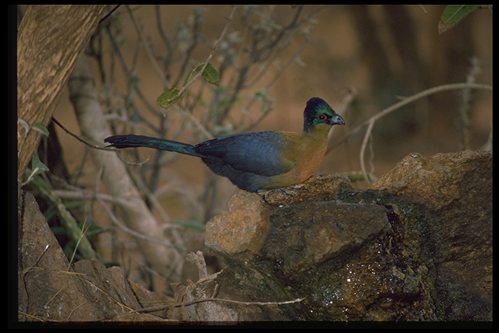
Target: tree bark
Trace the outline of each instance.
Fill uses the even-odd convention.
[[[85,48],[99,21],[106,7],[105,5],[66,5],[62,6],[32,5],[27,10],[20,24],[18,34],[17,58],[18,64],[17,68],[18,84],[17,90],[18,118],[24,120],[31,128],[36,122],[46,127],[59,100],[60,94],[80,55]],[[17,130],[18,164],[18,180],[21,180],[23,172],[28,164],[40,138],[40,132],[30,130],[26,133],[24,128],[18,121]]]

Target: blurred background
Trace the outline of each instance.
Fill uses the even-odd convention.
[[[86,52],[102,106],[114,134],[130,133],[162,137],[194,144],[217,136],[248,131],[275,130],[301,131],[303,126],[302,113],[308,98],[320,96],[344,117],[347,126],[333,128],[329,144],[331,148],[316,174],[358,175],[361,169],[359,155],[366,127],[350,134],[359,125],[388,107],[423,90],[452,83],[473,83],[492,84],[492,11],[488,8],[476,10],[450,30],[439,34],[438,25],[445,6],[431,5],[345,6],[238,6],[230,19],[234,6],[205,6],[166,5],[162,6],[121,6],[107,19],[101,23]],[[364,156],[366,168],[373,178],[381,176],[393,168],[403,157],[412,152],[428,155],[470,149],[492,149],[488,144],[492,131],[492,95],[490,90],[443,91],[420,99],[392,112],[375,123]],[[197,158],[143,148],[119,152],[122,159],[132,162],[148,161],[141,167],[129,167],[158,199],[171,222],[201,227],[214,215],[227,209],[227,202],[237,189],[227,180],[213,175]],[[85,153],[88,148],[56,127],[67,169],[75,186],[90,187],[96,182],[96,171]],[[155,103],[161,93],[174,87],[181,89],[191,69],[208,58],[216,46],[217,48],[210,62],[220,75],[220,82],[216,86],[200,79],[189,86],[182,100],[165,111]],[[75,115],[66,90],[54,116],[72,132],[79,133]],[[202,247],[202,232],[199,232],[192,248]],[[355,188],[369,188],[368,181],[354,181]],[[98,241],[104,249],[110,241],[102,234]],[[92,215],[103,214],[98,210],[90,210]]]

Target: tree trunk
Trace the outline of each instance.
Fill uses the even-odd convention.
[[[111,196],[122,198],[124,203],[118,206],[118,214],[123,220],[127,227],[146,237],[135,237],[137,243],[144,256],[151,265],[160,275],[174,281],[178,281],[182,266],[182,257],[169,240],[165,238],[162,231],[141,197],[127,173],[123,163],[114,152],[91,149],[90,153],[97,170],[103,170],[101,182]],[[106,121],[96,93],[92,78],[89,73],[87,58],[84,54],[77,63],[68,83],[71,101],[75,109],[82,136],[92,144],[104,145],[104,139],[111,134],[108,129]]]
[[[99,21],[106,7],[105,5],[66,5],[62,6],[32,5],[27,10],[21,22],[18,33],[17,61],[18,89],[17,87],[18,118],[24,120],[31,128],[36,122],[46,127],[58,102],[62,89],[65,85],[80,55],[85,48]],[[17,128],[18,164],[18,180],[21,180],[24,171],[34,151],[38,145],[40,133],[30,130],[26,132],[19,122]]]

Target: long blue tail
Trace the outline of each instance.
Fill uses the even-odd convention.
[[[203,155],[199,154],[195,151],[195,147],[191,145],[175,141],[152,137],[137,135],[127,134],[129,135],[121,135],[111,136],[105,139],[104,141],[111,144],[107,147],[123,148],[136,147],[144,147],[153,148],[161,150],[171,151],[180,153],[199,157],[203,157]]]

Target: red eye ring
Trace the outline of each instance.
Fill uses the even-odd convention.
[[[328,119],[327,115],[325,114],[320,114],[318,117],[318,118],[320,121],[324,121]]]

